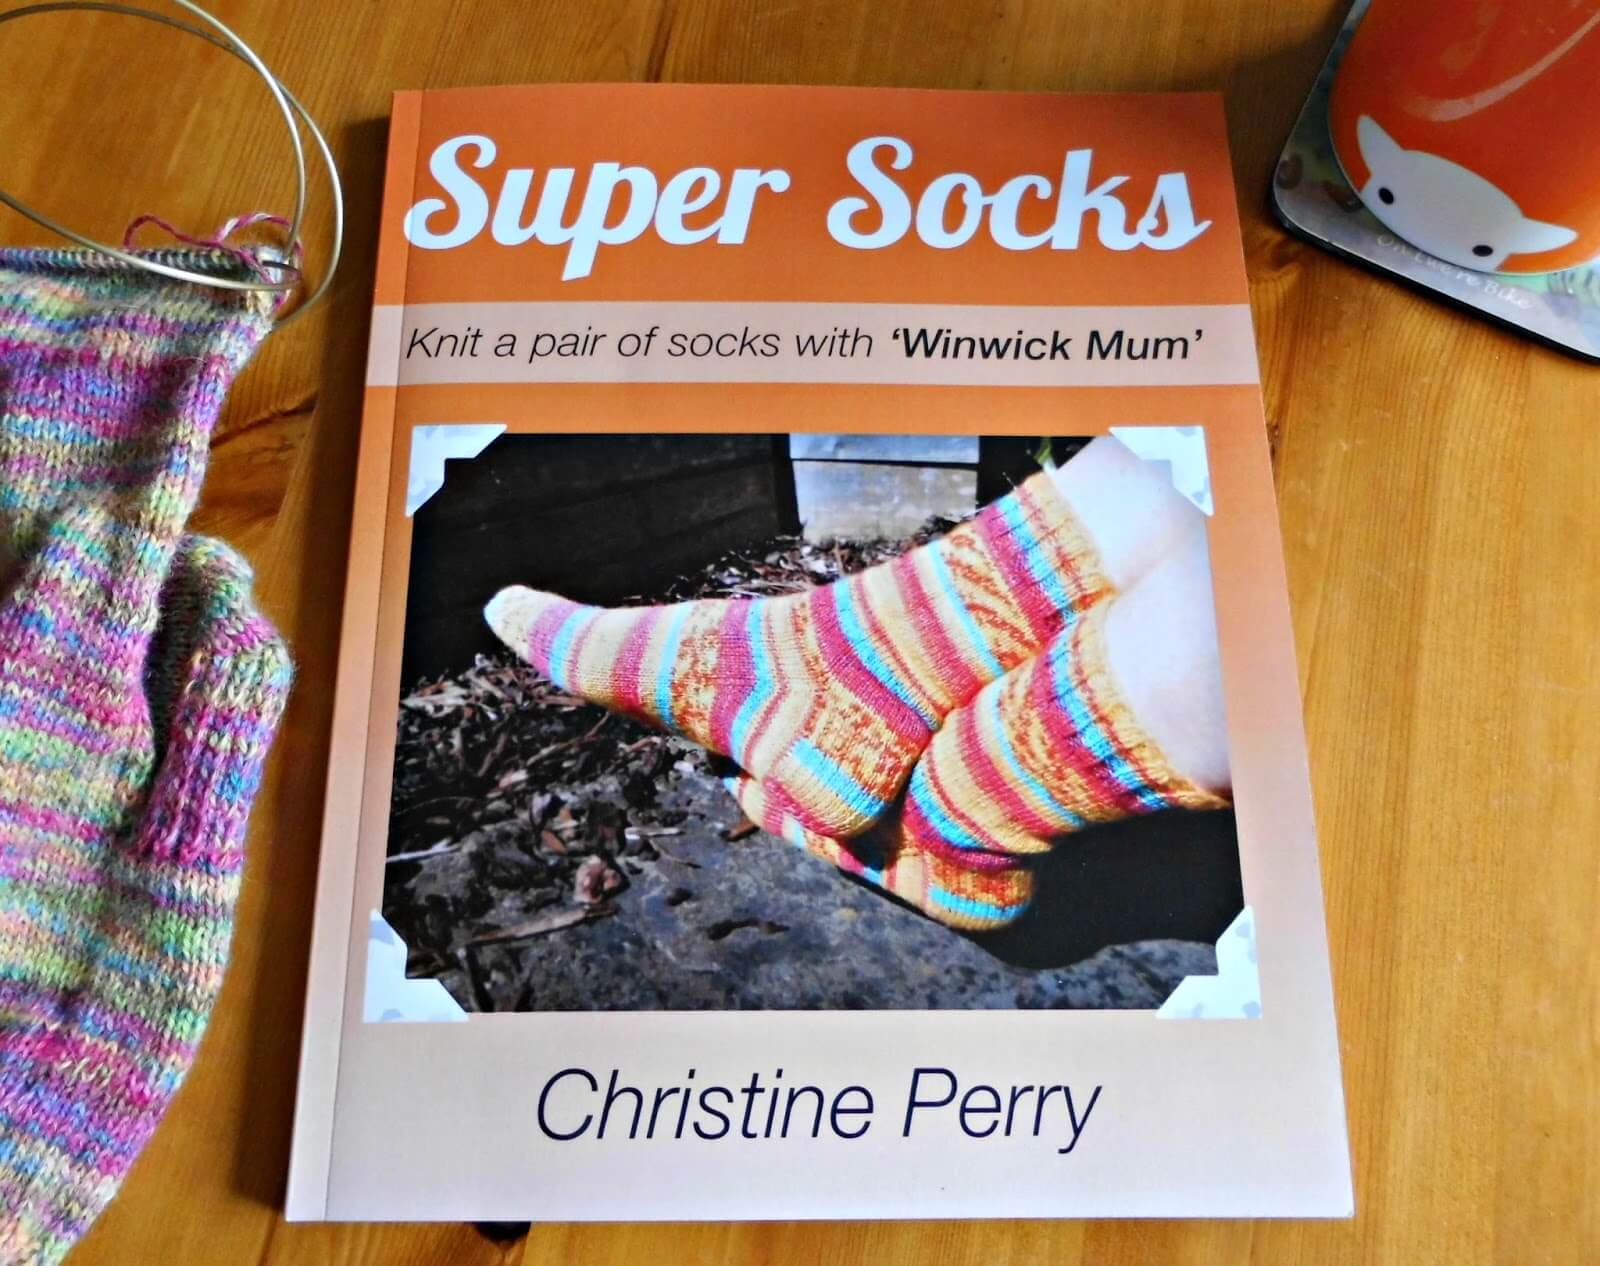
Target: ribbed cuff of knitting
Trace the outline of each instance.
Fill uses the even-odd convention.
[[[1022,482],[1006,498],[987,507],[982,514],[993,517],[993,530],[1009,539],[1033,584],[1017,584],[1012,595],[1041,645],[1067,624],[1114,592],[1091,535],[1058,489],[1050,472],[1040,471]]]
[[[177,567],[188,571],[170,589],[164,619],[196,622],[186,658],[170,667],[171,680],[156,685],[170,695],[161,760],[133,847],[142,856],[226,868],[239,866],[249,813],[291,684],[292,666],[288,650],[272,625],[252,607],[249,596],[250,573],[244,561],[220,543],[189,536]]]
[[[1110,662],[1106,640],[1107,608],[1099,608],[1078,624],[1053,655],[1052,668],[1077,696],[1077,708],[1086,719],[1084,739],[1085,769],[1106,791],[1104,797],[1081,805],[1082,815],[1088,821],[1110,820],[1163,809],[1212,810],[1226,808],[1230,802],[1176,770],[1159,744],[1136,718]]]

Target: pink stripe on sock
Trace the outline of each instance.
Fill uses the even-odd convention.
[[[1046,818],[1016,785],[1009,770],[1002,769],[990,745],[1003,740],[997,735],[985,737],[985,724],[977,708],[968,708],[957,714],[954,737],[962,760],[984,792],[1001,805],[1007,821],[1025,827],[1038,836],[1047,836],[1062,831],[1065,825]],[[991,842],[987,832],[975,832],[987,842]],[[996,849],[1003,848],[995,841]]]
[[[902,825],[907,835],[921,851],[955,863],[968,870],[986,872],[1002,871],[1016,868],[1016,859],[1008,854],[979,850],[962,849],[947,840],[934,824],[927,818],[913,800],[907,798],[902,815]],[[952,815],[960,818],[960,823],[975,835],[982,835],[972,823],[959,815]],[[942,807],[949,811],[949,802],[942,790],[935,789]]]
[[[651,636],[666,608],[662,606],[653,606],[642,611],[624,639],[614,671],[614,686],[617,706],[636,714],[645,714],[645,695],[642,677],[644,656]]]
[[[1041,643],[1048,640],[1059,629],[1064,617],[1030,569],[1022,545],[996,503],[985,509],[975,522],[978,533],[1005,580],[1009,595],[1021,610],[1035,639]],[[1008,496],[1018,496],[1018,489]]]
[[[716,750],[726,755],[733,755],[732,733],[734,721],[754,686],[755,668],[747,633],[750,604],[744,601],[730,601],[720,622],[717,669],[718,683],[710,717],[711,738]]]
[[[831,671],[835,672],[846,689],[886,723],[897,736],[909,742],[921,742],[929,732],[927,724],[919,714],[890,690],[861,661],[839,623],[834,586],[828,586],[816,591],[811,600],[821,649]]]
[[[908,553],[898,557],[888,565],[905,599],[908,612],[916,632],[931,648],[931,657],[952,700],[957,701],[972,697],[982,686],[985,681],[975,670],[968,655],[964,653],[953,639],[924,587],[913,555]]]
[[[550,659],[552,647],[557,634],[570,615],[579,609],[579,604],[563,599],[554,599],[537,616],[526,635],[524,652],[532,664],[541,672],[549,676],[551,667]]]

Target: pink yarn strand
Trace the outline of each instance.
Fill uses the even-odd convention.
[[[219,250],[233,257],[263,278],[276,280],[283,272],[302,280],[303,246],[298,240],[293,245],[287,261],[266,260],[261,245],[236,244],[233,240],[240,233],[263,226],[287,230],[291,224],[284,216],[259,211],[229,218],[211,237],[201,237],[184,232],[160,216],[150,213],[140,215],[130,223],[123,237],[123,250],[134,250],[139,229],[153,225],[176,241],[197,248]],[[280,306],[289,296],[286,291],[279,299]]]

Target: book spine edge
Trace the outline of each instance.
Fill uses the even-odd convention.
[[[330,750],[285,1212],[288,1221],[326,1220],[334,1163],[337,1092],[351,986],[347,973],[354,915],[356,848],[359,832],[383,542],[382,524],[395,436],[396,388],[367,386],[364,398],[332,724]],[[392,110],[374,294],[374,309],[404,300],[410,246],[394,228],[396,208],[410,203],[416,176],[423,93],[396,92]],[[386,338],[373,338],[368,357],[394,356],[396,349]]]

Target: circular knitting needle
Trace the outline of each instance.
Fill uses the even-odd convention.
[[[56,0],[0,12],[0,23],[27,16],[51,12],[82,11],[106,12],[149,20],[200,38],[246,62],[263,79],[285,118],[291,138],[296,175],[295,208],[289,223],[287,254],[292,257],[301,242],[301,230],[307,194],[307,177],[303,146],[296,114],[308,129],[326,167],[330,188],[333,224],[329,263],[318,286],[290,316],[278,323],[280,328],[298,318],[327,294],[342,253],[344,222],[342,186],[327,139],[302,103],[277,80],[254,51],[229,28],[189,0],[172,0],[214,28],[217,34],[163,13],[104,0]],[[302,283],[299,270],[285,260],[261,259],[258,266],[294,275],[275,280],[263,278],[250,281],[216,277],[111,246],[84,235],[34,209],[0,188],[0,201],[51,232],[140,269],[196,284],[234,290],[287,292]]]

